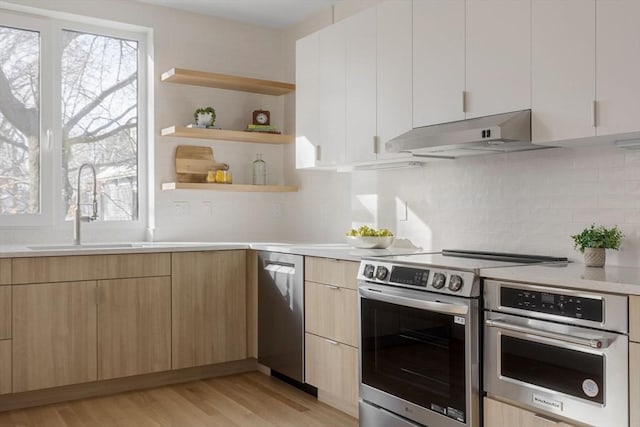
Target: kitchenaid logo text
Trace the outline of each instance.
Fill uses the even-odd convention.
[[[547,408],[552,410],[559,411],[563,411],[563,403],[560,401],[550,399],[543,396],[533,394],[533,403],[539,406]]]

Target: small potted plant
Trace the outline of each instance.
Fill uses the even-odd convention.
[[[605,249],[611,249],[618,250],[620,246],[622,238],[624,237],[623,233],[615,226],[612,228],[608,229],[601,225],[597,226],[593,224],[589,227],[584,229],[581,233],[571,236],[574,241],[574,247],[584,254],[585,265],[588,267],[603,267],[606,259]]]
[[[195,123],[199,126],[213,127],[216,117],[215,109],[211,106],[204,108],[199,108],[194,111],[194,117]]]

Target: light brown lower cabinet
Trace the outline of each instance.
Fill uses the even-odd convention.
[[[358,346],[358,307],[357,292],[354,290],[306,281],[305,286],[305,329],[313,334],[332,339],[356,347]]]
[[[196,252],[173,253],[172,258],[172,368],[176,369],[245,359],[247,355],[246,322],[246,252],[242,249],[228,251]]]
[[[0,394],[12,393],[11,371],[12,367],[11,340],[2,340],[0,343]]]
[[[630,406],[630,426],[640,426],[640,343],[634,342],[629,342],[629,380],[630,400],[629,398]]]
[[[97,357],[96,334],[97,328],[96,281],[52,283],[13,286],[13,393],[97,380]]]
[[[558,421],[512,405],[490,398],[484,397],[484,425],[490,427],[548,427],[552,425],[556,427],[575,427],[574,425]]]
[[[0,286],[0,340],[7,339],[11,337],[11,286]]]
[[[358,353],[357,348],[311,334],[305,333],[305,381],[323,391],[356,407],[358,402]]]
[[[98,379],[102,380],[161,371],[171,370],[171,280],[169,276],[131,279],[103,280],[98,282]]]

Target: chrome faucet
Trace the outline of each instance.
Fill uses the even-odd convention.
[[[96,172],[94,166],[89,163],[83,163],[78,170],[77,193],[77,203],[74,222],[74,245],[81,245],[81,231],[80,222],[89,222],[97,220],[98,216],[97,209],[97,191],[96,189],[97,185]],[[82,169],[86,167],[91,168],[93,179],[93,199],[92,203],[93,209],[93,216],[81,216],[80,189]]]

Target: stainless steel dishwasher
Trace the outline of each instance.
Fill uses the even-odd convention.
[[[258,362],[281,374],[300,382],[304,382],[304,293],[303,256],[263,251],[258,251]]]

